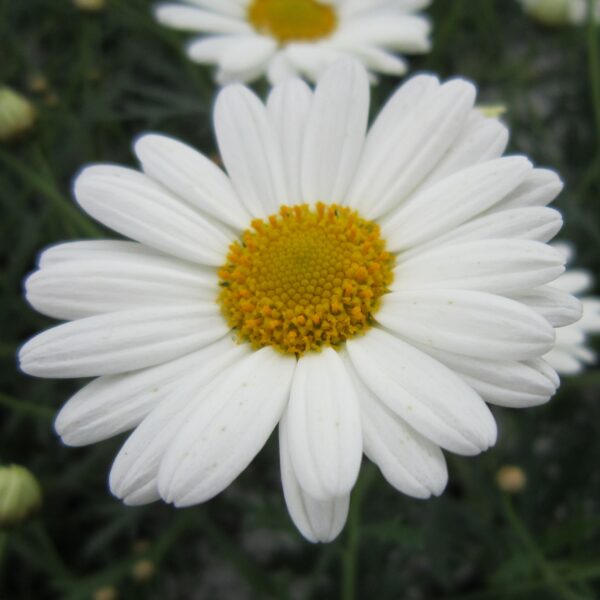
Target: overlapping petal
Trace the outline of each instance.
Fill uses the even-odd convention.
[[[296,364],[294,357],[283,356],[268,346],[238,361],[234,368],[224,373],[193,407],[186,421],[167,450],[160,466],[158,482],[159,491],[163,499],[178,506],[187,506],[208,500],[222,491],[247,467],[266,442],[279,421],[285,409]]]

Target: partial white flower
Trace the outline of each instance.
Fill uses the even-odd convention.
[[[408,64],[400,54],[420,54],[430,51],[430,22],[417,12],[429,5],[430,0],[181,0],[177,2],[159,4],[155,12],[156,17],[162,24],[181,30],[200,33],[187,47],[187,55],[195,62],[217,66],[216,80],[221,84],[252,81],[265,74],[273,85],[292,76],[300,76],[315,81],[326,68],[345,55],[359,60],[370,72],[397,76],[406,73]]]
[[[570,24],[579,25],[584,23],[588,19],[589,9],[589,0],[518,0],[527,14],[533,18],[546,25],[558,26]],[[591,0],[592,4],[592,17],[596,22],[600,22],[600,0]]]
[[[433,76],[416,76],[399,88],[368,130],[369,84],[366,70],[353,60],[337,62],[320,80],[314,92],[298,78],[274,87],[265,105],[241,84],[226,87],[216,101],[214,123],[226,173],[193,149],[166,136],[144,135],[134,145],[143,171],[107,165],[84,168],[74,185],[76,199],[90,215],[133,241],[91,241],[62,244],[46,250],[25,285],[28,301],[42,313],[68,322],[36,336],[20,350],[21,369],[32,375],[46,377],[97,377],[66,403],[55,424],[66,445],[86,445],[133,428],[109,475],[112,492],[130,505],[162,499],[182,507],[202,502],[222,492],[250,463],[279,423],[282,486],[292,519],[308,540],[326,542],[342,529],[364,451],[396,489],[419,499],[442,493],[448,477],[443,451],[475,456],[496,442],[496,423],[486,403],[517,408],[542,404],[552,396],[560,381],[544,357],[554,344],[554,326],[570,324],[581,316],[578,300],[549,286],[564,270],[564,255],[547,244],[562,227],[561,214],[548,206],[562,189],[556,173],[534,167],[524,156],[503,156],[509,135],[499,120],[485,118],[475,107],[475,86],[459,78],[442,84]]]
[[[588,365],[594,364],[597,359],[595,352],[587,345],[588,339],[591,334],[600,333],[600,298],[585,294],[593,287],[594,279],[591,273],[583,269],[569,269],[548,287],[557,293],[573,295],[581,298],[581,302],[583,306],[583,316],[576,322],[556,329],[556,340],[555,347],[544,357],[560,375],[572,375],[580,373]],[[563,253],[567,262],[571,262],[574,257],[573,247],[563,242],[554,246]]]

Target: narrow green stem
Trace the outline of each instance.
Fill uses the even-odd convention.
[[[594,16],[594,0],[588,0],[588,63],[590,78],[592,89],[592,98],[597,134],[598,149],[600,150],[600,61],[597,31],[597,26]]]
[[[278,588],[266,571],[247,554],[239,546],[224,533],[223,529],[217,526],[204,512],[196,513],[197,523],[203,533],[224,559],[231,564],[250,586],[254,591],[257,597],[282,598],[287,596]]]
[[[556,596],[566,600],[581,600],[580,596],[574,592],[566,585],[564,581],[547,561],[533,538],[516,512],[509,497],[505,495],[503,501],[503,505],[505,516],[513,531],[520,540],[525,549],[529,552],[532,559],[538,567],[549,588],[555,592]]]
[[[0,530],[0,589],[2,589],[5,569],[5,564],[7,552],[8,537],[8,533]]]
[[[67,580],[71,580],[71,573],[60,555],[43,522],[39,519],[31,524],[31,531],[42,549],[47,560],[49,571],[55,573],[62,579]]]
[[[0,162],[50,201],[63,218],[74,225],[81,234],[87,237],[97,237],[101,234],[99,228],[93,223],[73,205],[67,201],[56,188],[53,182],[45,178],[32,168],[12,156],[4,150],[0,150]]]
[[[360,546],[360,526],[361,508],[364,497],[368,488],[372,482],[375,473],[373,466],[369,464],[365,466],[361,475],[353,491],[348,517],[347,530],[348,530],[346,546],[342,556],[342,569],[341,596],[342,600],[355,600],[357,596],[356,589],[356,568]]]
[[[40,418],[50,420],[54,418],[54,411],[50,408],[43,406],[24,400],[17,399],[7,395],[0,393],[0,407],[8,408],[15,411],[23,413]]]

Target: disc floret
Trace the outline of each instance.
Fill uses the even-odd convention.
[[[260,33],[272,36],[281,44],[297,41],[313,41],[329,36],[337,28],[337,16],[333,6],[317,0],[253,0],[248,9],[248,20]]]
[[[221,287],[220,302],[224,316],[242,341],[251,343],[255,349],[269,345],[285,353],[299,356],[326,346],[337,347],[347,339],[365,332],[371,325],[382,295],[387,291],[392,280],[393,256],[387,252],[377,224],[363,219],[350,208],[319,203],[313,209],[307,205],[283,206],[278,214],[270,216],[267,220],[254,220],[251,228],[243,233],[240,240],[231,245],[226,264],[219,271]]]

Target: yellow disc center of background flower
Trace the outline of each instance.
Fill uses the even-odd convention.
[[[317,0],[252,0],[248,10],[248,19],[257,31],[273,37],[283,44],[293,41],[314,40],[328,36],[335,30],[337,23],[337,16],[333,7]]]
[[[394,258],[387,252],[378,224],[363,219],[349,208],[319,203],[314,209],[306,205],[281,208],[279,214],[271,216],[266,220],[256,220],[230,248],[226,263],[219,271],[221,290],[219,299],[224,316],[241,341],[250,342],[255,349],[270,345],[287,354],[301,355],[325,346],[338,346],[347,339],[362,333],[371,326],[381,296],[387,291],[393,277]]]

